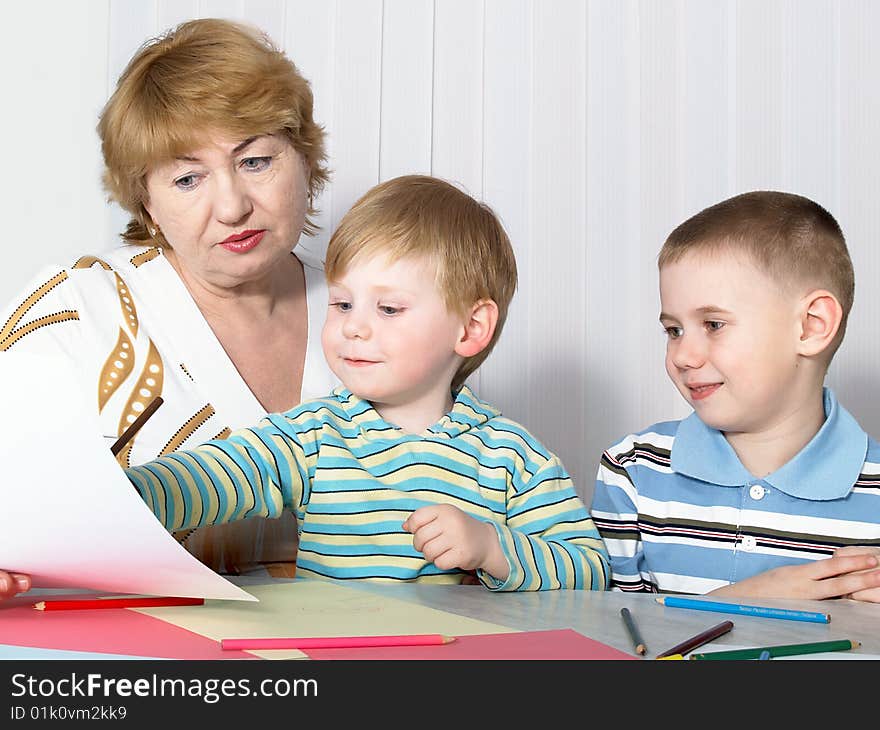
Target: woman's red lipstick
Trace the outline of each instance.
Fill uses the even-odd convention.
[[[253,249],[260,243],[265,233],[265,228],[258,230],[246,230],[240,233],[232,235],[218,244],[227,250],[236,253],[244,253]]]

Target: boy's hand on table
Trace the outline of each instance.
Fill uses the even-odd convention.
[[[19,593],[29,590],[31,586],[31,581],[29,576],[24,574],[0,571],[0,601],[10,598]]]
[[[497,534],[492,524],[475,519],[454,506],[441,504],[422,507],[414,511],[401,527],[413,535],[413,546],[440,569],[447,570],[458,568],[465,570],[482,569],[497,579],[503,581],[509,576],[509,567],[503,554]]]
[[[835,550],[833,557],[858,555],[867,556],[875,556],[880,562],[880,548],[865,546],[849,546]],[[856,600],[869,602],[880,603],[880,587],[876,587],[853,591],[844,597]],[[873,569],[869,569],[855,572],[864,573],[871,573]]]
[[[863,548],[859,551],[847,552],[837,551],[832,557],[798,565],[776,568],[711,592],[715,596],[806,599],[821,600],[832,598],[852,597],[858,600],[872,600],[880,602],[880,552],[865,552],[871,548]]]

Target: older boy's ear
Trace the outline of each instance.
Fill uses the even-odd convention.
[[[498,320],[498,305],[491,299],[485,299],[477,302],[470,310],[465,321],[462,336],[456,345],[455,352],[462,357],[471,357],[479,353],[489,345],[494,335]]]
[[[842,308],[836,297],[826,290],[816,290],[811,292],[802,300],[801,333],[799,348],[800,354],[807,356],[818,355],[831,345],[837,335],[843,316]]]

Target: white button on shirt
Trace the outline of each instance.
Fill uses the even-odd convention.
[[[765,496],[766,492],[765,488],[758,484],[753,484],[749,490],[749,494],[752,499],[757,500],[761,500]]]
[[[755,537],[750,535],[745,535],[742,539],[742,547],[744,551],[750,552],[755,550],[757,545],[757,541]]]

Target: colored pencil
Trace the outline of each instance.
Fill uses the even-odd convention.
[[[701,646],[727,633],[733,629],[734,625],[732,621],[727,620],[716,625],[684,641],[657,655],[657,659],[676,654],[684,655]]]
[[[107,597],[109,598],[42,601],[34,604],[32,608],[42,611],[137,608],[204,605],[204,598],[180,597],[139,597],[119,598]]]
[[[296,649],[304,650],[317,649],[420,646],[449,644],[455,637],[433,634],[415,635],[331,637],[271,638],[238,638],[221,640],[221,650],[251,650]]]
[[[758,659],[763,652],[769,652],[770,657],[790,656],[814,653],[844,651],[859,647],[861,642],[849,640],[833,640],[821,642],[788,645],[784,645],[692,654],[689,659],[696,660],[725,660]]]
[[[684,656],[680,654],[671,654],[673,655],[655,657],[656,659],[661,660],[683,660]]]
[[[134,436],[144,424],[163,403],[161,396],[157,396],[124,431],[114,443],[111,447],[111,452],[115,457]]]
[[[729,603],[710,601],[678,596],[664,596],[656,598],[657,602],[666,606],[744,615],[758,617],[793,620],[810,622],[827,623],[831,621],[831,615],[825,613]]]
[[[624,607],[620,609],[620,613],[628,633],[633,643],[634,649],[637,654],[642,655],[646,654],[647,648],[633,617],[628,608]]]
[[[767,660],[771,659],[771,656],[769,650],[764,649],[761,653],[758,658],[760,660]]]

